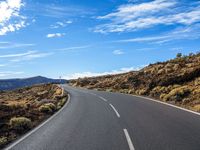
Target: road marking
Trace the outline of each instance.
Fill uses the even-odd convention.
[[[97,95],[93,93],[88,93],[95,96],[97,96]]]
[[[128,132],[127,129],[123,129],[124,133],[126,137],[127,143],[128,141],[129,149],[131,150],[135,150],[135,149],[132,142]]]
[[[116,114],[118,118],[120,118],[120,114],[118,112],[112,104],[109,104]]]
[[[164,102],[150,98],[136,95],[133,95],[133,96],[148,100],[158,103],[173,107],[181,110],[195,114],[200,116],[200,113],[190,110],[189,110],[185,108],[180,107],[175,105]]]
[[[99,98],[106,102],[108,101],[104,98],[100,96],[99,97]]]
[[[10,150],[11,149],[18,144],[24,140],[39,129],[43,126],[50,121],[59,114],[60,114],[62,110],[66,107],[67,107],[68,103],[69,105],[70,100],[70,96],[68,93],[68,99],[65,105],[57,112],[52,116],[45,121],[43,123],[36,127],[32,130],[26,134],[21,138],[9,146],[4,149],[6,150]]]

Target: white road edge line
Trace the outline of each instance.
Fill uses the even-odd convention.
[[[155,102],[166,105],[176,108],[181,110],[195,114],[200,116],[200,113],[194,111],[184,108],[171,104],[167,103],[157,100],[155,100],[151,98],[141,96],[135,95],[131,95],[133,96],[141,98]]]
[[[128,132],[127,129],[123,129],[125,135],[128,143],[129,147],[130,150],[135,150],[135,149],[132,142]]]
[[[6,150],[10,150],[11,149],[18,144],[24,140],[39,129],[54,118],[55,117],[66,107],[67,107],[68,103],[69,105],[70,99],[70,94],[68,94],[68,99],[65,105],[57,112],[52,116],[45,121],[43,123],[36,127],[32,130],[26,134],[21,138],[9,146],[4,149]]]
[[[109,104],[116,114],[118,118],[120,118],[120,114],[118,112],[112,104]]]
[[[100,96],[99,97],[99,98],[106,102],[108,101],[104,98]]]

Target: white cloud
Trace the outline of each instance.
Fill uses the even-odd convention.
[[[15,75],[15,76],[18,75],[23,74],[25,72],[16,71],[18,72],[10,71],[2,71],[4,72],[0,72],[0,77],[6,77],[7,79],[7,77]]]
[[[91,45],[82,45],[84,46],[79,46],[69,47],[58,49],[59,50],[63,51],[74,50],[83,49],[91,47]]]
[[[23,16],[20,13],[21,7],[25,5],[22,2],[22,0],[3,0],[5,1],[0,1],[0,31],[0,35],[4,35],[9,32],[13,32],[22,28],[26,26],[25,20],[27,18]]]
[[[141,37],[133,38],[129,39],[125,39],[116,41],[113,41],[119,43],[134,42],[141,42],[159,44],[168,42],[176,40],[186,40],[184,39],[191,40],[200,38],[200,24],[195,24],[195,25],[184,27],[178,28],[174,30],[164,34],[157,36]]]
[[[50,26],[50,28],[55,29],[65,27],[68,25],[74,23],[70,20],[61,22],[60,21],[55,23],[55,24]]]
[[[0,64],[0,67],[4,67],[8,65],[6,64]]]
[[[109,72],[104,72],[100,73],[94,72],[89,72],[75,73],[70,75],[64,76],[64,79],[69,79],[67,80],[71,79],[75,79],[87,77],[101,76],[105,75],[109,75],[116,74],[125,73],[127,72],[139,70],[145,66],[147,65],[141,65],[143,66],[136,67],[122,68],[118,70],[113,70]]]
[[[19,57],[27,56],[35,53],[37,51],[29,51],[25,53],[9,54],[5,55],[0,55],[0,58],[6,58]]]
[[[23,43],[19,43],[5,42],[0,42],[0,49],[8,49],[17,48],[26,47],[30,47],[35,46],[35,44]]]
[[[10,54],[4,55],[0,55],[0,58],[9,59],[9,61],[14,62],[18,62],[30,60],[38,58],[40,58],[52,55],[54,53],[48,52],[50,53],[40,53],[36,51],[27,51],[29,52],[21,53]]]
[[[113,53],[115,55],[121,55],[125,53],[121,50],[114,50]]]
[[[47,34],[46,37],[48,38],[52,38],[61,37],[65,35],[65,33],[54,33],[50,34]]]
[[[168,25],[179,24],[187,26],[187,25],[191,25],[200,21],[200,5],[196,2],[195,5],[190,5],[189,3],[187,7],[180,6],[181,2],[180,2],[173,0],[153,0],[155,1],[140,3],[142,4],[133,4],[123,5],[119,6],[115,13],[113,12],[104,16],[100,16],[96,18],[103,20],[108,20],[108,23],[102,24],[103,25],[99,25],[93,30],[96,32],[104,33],[113,32],[120,32],[135,31],[139,29],[143,29],[152,27],[156,25]]]

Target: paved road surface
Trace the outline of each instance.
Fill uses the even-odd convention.
[[[16,142],[9,147],[9,149],[16,150],[200,150],[200,116],[189,112],[142,98],[116,93],[112,93],[78,89],[77,89],[64,85],[64,87],[70,94],[70,101],[56,116],[22,140]]]

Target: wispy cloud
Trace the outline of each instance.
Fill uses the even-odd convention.
[[[125,53],[121,50],[114,50],[113,53],[115,55],[121,55]]]
[[[35,44],[29,43],[19,43],[5,42],[0,42],[0,49],[9,49],[16,48],[27,47],[31,47],[35,46]]]
[[[52,4],[45,4],[41,2],[38,3],[32,2],[32,7],[30,8],[29,9],[30,12],[41,16],[49,17],[59,19],[63,19],[75,17],[84,17],[89,15],[93,15],[95,11],[95,9],[93,9],[85,7],[70,5],[64,6],[66,5]]]
[[[14,62],[18,62],[30,60],[34,59],[39,58],[45,57],[53,54],[52,52],[46,53],[42,53],[35,51],[27,51],[29,52],[21,53],[17,53],[4,55],[0,55],[0,58],[9,59],[9,61]]]
[[[65,35],[65,33],[50,33],[52,34],[47,34],[46,37],[48,38],[52,38],[61,37]]]
[[[76,50],[81,49],[85,49],[91,47],[91,45],[82,45],[84,46],[79,46],[69,47],[58,49],[57,50],[63,51]]]
[[[195,24],[195,25],[184,27],[177,28],[174,30],[164,34],[162,34],[158,36],[141,37],[134,38],[128,39],[118,40],[113,42],[123,43],[130,42],[142,42],[149,43],[160,44],[176,40],[183,40],[188,39],[186,40],[196,39],[200,38],[200,24]]]
[[[131,4],[123,5],[119,6],[117,10],[116,11],[106,15],[97,17],[97,19],[104,20],[108,20],[108,22],[104,24],[100,25],[99,25],[93,30],[96,32],[104,33],[113,32],[122,32],[135,31],[141,29],[149,28],[158,25],[172,25],[176,24],[183,25],[188,26],[186,25],[191,25],[200,21],[200,4],[198,3],[193,4],[188,4],[187,9],[183,6],[177,1],[173,0],[153,0],[155,1],[146,2],[139,4],[135,4],[129,3]]]
[[[0,1],[0,32],[0,36],[3,35],[7,34],[9,32],[13,32],[22,28],[26,26],[25,19],[26,21],[26,17],[25,17],[20,14],[21,7],[25,5],[22,3],[22,0],[2,0],[4,1]]]
[[[26,56],[36,53],[36,51],[29,51],[24,53],[10,54],[4,55],[0,55],[0,58],[7,58],[20,57]]]
[[[109,75],[116,74],[125,73],[127,72],[139,70],[145,66],[147,65],[141,65],[143,66],[136,67],[122,68],[118,70],[113,70],[109,72],[103,72],[99,73],[95,72],[88,72],[90,71],[86,72],[76,73],[68,75],[63,78],[68,79],[74,79],[88,77],[100,76],[105,75]]]
[[[2,71],[4,72],[0,72],[0,77],[6,77],[6,78],[10,76],[13,76],[23,74],[25,72],[15,71],[17,72],[11,71]]]
[[[62,21],[57,22],[54,24],[49,27],[53,29],[54,29],[66,27],[68,25],[74,23],[70,20],[65,21],[61,22]]]
[[[6,64],[0,64],[0,67],[4,67],[8,65]]]

